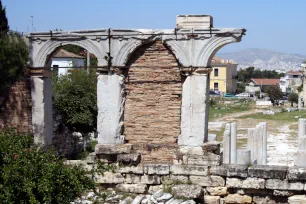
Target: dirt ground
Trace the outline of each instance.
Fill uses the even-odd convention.
[[[273,165],[286,165],[290,166],[294,165],[294,160],[297,150],[298,119],[297,117],[296,121],[278,120],[269,119],[269,120],[253,118],[254,113],[262,113],[266,108],[257,108],[253,106],[248,111],[229,113],[221,117],[215,119],[209,122],[209,133],[216,134],[218,142],[223,140],[223,134],[226,123],[237,122],[237,144],[239,149],[246,149],[247,139],[247,128],[254,128],[258,123],[263,122],[267,122],[268,130],[268,139],[267,143],[268,147],[268,164]],[[301,114],[297,112],[295,113],[297,116]],[[239,117],[243,116],[243,118]]]

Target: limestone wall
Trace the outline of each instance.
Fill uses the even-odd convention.
[[[32,114],[31,89],[31,85],[29,79],[23,79],[18,81],[17,81],[9,88],[7,97],[3,97],[0,100],[0,129],[7,128],[15,128],[21,132],[32,132]]]
[[[155,42],[141,47],[134,53],[129,62],[129,69],[126,75],[126,99],[124,113],[124,131],[125,139],[131,144],[137,144],[139,149],[143,150],[144,156],[149,154],[147,151],[158,148],[164,149],[160,154],[156,152],[143,161],[162,160],[165,162],[169,161],[168,151],[172,156],[173,152],[171,146],[176,146],[178,137],[180,133],[181,96],[182,92],[182,86],[183,80],[180,74],[177,62],[175,58],[169,50],[160,41]],[[153,145],[151,149],[147,144]],[[167,149],[162,147],[168,146]],[[157,146],[153,144],[158,144]]]
[[[106,172],[103,176],[98,174],[95,175],[96,182],[106,189],[111,188],[122,193],[131,193],[143,195],[152,194],[161,189],[165,192],[169,192],[176,198],[193,199],[197,203],[286,203],[306,203],[305,190],[306,192],[306,168],[279,166],[257,165],[222,164],[220,153],[220,144],[217,142],[210,142],[204,144],[201,148],[197,147],[189,148],[184,147],[179,150],[182,155],[181,159],[174,157],[174,164],[140,164],[141,154],[133,149],[133,145],[129,144],[121,145],[98,145],[96,148],[96,155],[92,154],[86,161],[66,161],[70,164],[80,164],[88,170],[92,169],[93,161],[94,157],[112,165],[117,166],[114,172]]]

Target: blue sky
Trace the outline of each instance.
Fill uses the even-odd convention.
[[[47,31],[56,29],[71,30],[86,29],[109,28],[151,28],[155,29],[174,28],[176,15],[183,14],[211,14],[214,18],[214,28],[246,28],[248,31],[242,42],[226,46],[220,52],[238,51],[249,48],[264,48],[287,53],[300,54],[306,55],[306,0],[156,0],[152,1],[144,0],[2,0],[3,5],[7,7],[7,15],[11,29],[23,32],[32,31],[31,20],[30,16],[34,16],[34,26],[36,31]]]

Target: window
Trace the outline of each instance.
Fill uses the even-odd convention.
[[[218,87],[218,83],[214,83],[214,91],[219,91]]]
[[[218,68],[215,68],[214,71],[214,76],[217,77],[218,75]]]

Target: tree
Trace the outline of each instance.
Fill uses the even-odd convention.
[[[33,204],[44,203],[69,203],[81,196],[83,192],[90,189],[94,189],[94,181],[88,176],[88,172],[78,167],[71,167],[64,164],[64,160],[58,158],[58,155],[50,151],[45,151],[37,147],[33,146],[33,137],[28,135],[19,134],[15,131],[10,130],[0,132],[0,197],[1,203],[29,203]]]
[[[272,85],[270,86],[268,86],[264,88],[264,92],[267,93],[273,105],[278,104],[278,102],[283,96],[283,94],[279,87],[280,86]]]
[[[63,118],[64,122],[71,130],[83,133],[88,133],[94,131],[96,127],[97,121],[97,91],[96,87],[97,79],[96,74],[94,70],[88,72],[85,70],[74,70],[70,74],[62,76],[62,75],[53,77],[53,92],[54,104],[61,114]]]
[[[0,38],[4,36],[8,33],[9,29],[8,22],[6,15],[6,10],[2,5],[2,1],[0,0]]]
[[[298,101],[298,97],[299,97],[297,93],[290,93],[288,97],[288,101],[292,102],[291,103],[291,107],[293,107],[293,103],[296,103],[297,105]]]

